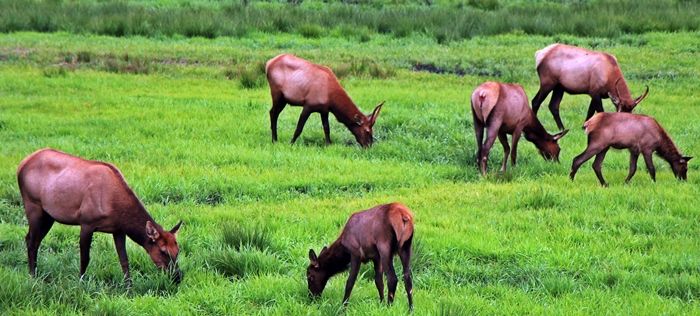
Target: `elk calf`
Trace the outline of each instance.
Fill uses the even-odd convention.
[[[17,177],[29,227],[26,237],[29,271],[31,275],[35,275],[38,248],[54,222],[80,226],[80,277],[84,277],[90,258],[89,256],[93,233],[97,231],[112,234],[126,282],[130,285],[129,266],[125,243],[127,236],[145,249],[157,267],[172,272],[174,281],[179,282],[182,276],[177,264],[179,248],[175,238],[181,222],[168,232],[156,223],[127,184],[119,170],[111,164],[97,161],[90,161],[51,149],[42,149],[26,157],[18,166]]]
[[[379,103],[370,115],[364,115],[358,108],[343,89],[334,73],[327,67],[315,64],[290,54],[283,54],[270,59],[266,64],[266,72],[272,96],[272,107],[270,111],[270,119],[273,143],[277,141],[277,123],[279,115],[287,104],[303,107],[294,135],[291,142],[294,143],[301,133],[310,114],[316,112],[320,113],[324,131],[326,144],[331,144],[328,113],[333,113],[337,120],[345,125],[355,137],[357,142],[363,147],[370,147],[373,142],[373,127],[380,112],[384,102]]]
[[[536,115],[540,106],[549,93],[554,91],[550,101],[549,108],[560,130],[564,129],[559,113],[559,108],[564,92],[571,94],[588,94],[591,98],[586,121],[596,112],[603,112],[602,100],[609,97],[615,106],[618,112],[630,112],[648,95],[648,87],[640,97],[633,99],[615,57],[610,54],[562,44],[553,44],[535,53],[537,71],[540,81],[540,89],[532,100],[532,108]]]
[[[687,163],[693,157],[683,157],[680,152],[666,132],[655,119],[648,116],[628,113],[598,113],[586,122],[583,127],[588,135],[588,145],[584,152],[577,156],[573,161],[570,177],[573,182],[577,169],[591,157],[596,156],[593,164],[593,168],[601,185],[607,186],[601,171],[602,163],[609,148],[622,149],[627,148],[630,152],[630,164],[629,173],[625,181],[629,182],[636,172],[637,163],[640,153],[643,155],[647,169],[653,181],[655,181],[655,169],[652,160],[652,153],[656,153],[670,164],[675,176],[682,180],[687,180]]]
[[[501,171],[505,171],[509,154],[511,154],[512,165],[516,164],[518,142],[522,132],[526,139],[534,144],[545,159],[558,161],[560,149],[557,141],[566,134],[568,129],[552,136],[547,132],[529,107],[527,97],[521,85],[492,82],[485,82],[476,88],[471,96],[471,108],[473,117],[477,148],[476,156],[482,175],[486,175],[489,153],[497,136],[504,149],[504,156]],[[512,151],[508,145],[507,134],[512,134]],[[488,128],[487,141],[483,142],[484,128]]]
[[[388,289],[388,303],[392,304],[398,281],[393,264],[393,257],[398,251],[403,267],[403,277],[407,294],[409,307],[413,309],[412,292],[412,280],[410,268],[411,246],[414,233],[414,224],[412,212],[405,206],[399,203],[394,203],[377,206],[351,215],[340,236],[330,247],[324,247],[317,257],[313,249],[309,250],[310,263],[307,269],[307,276],[308,288],[312,296],[316,297],[321,295],[329,278],[349,268],[350,272],[345,288],[343,303],[347,303],[360,268],[360,264],[371,260],[374,264],[375,278],[375,283],[379,293],[380,302],[384,300],[384,288],[382,273],[386,273]]]

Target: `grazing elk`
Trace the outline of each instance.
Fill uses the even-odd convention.
[[[393,257],[398,251],[403,267],[403,277],[407,294],[409,307],[413,309],[412,290],[412,280],[410,266],[411,248],[414,232],[414,224],[412,212],[405,206],[399,203],[392,203],[377,206],[368,210],[355,213],[350,217],[338,239],[329,247],[324,247],[318,256],[313,249],[309,250],[310,263],[307,269],[307,276],[308,288],[312,296],[316,297],[321,295],[329,278],[349,268],[350,272],[345,288],[343,304],[347,304],[361,264],[371,260],[374,264],[375,278],[375,283],[379,293],[380,302],[384,300],[384,288],[382,273],[386,273],[388,289],[388,303],[392,304],[398,281],[393,264]]]
[[[512,164],[516,164],[518,142],[522,132],[526,139],[534,144],[545,159],[558,161],[560,149],[557,141],[566,134],[568,129],[554,135],[549,135],[528,105],[527,97],[521,85],[492,82],[485,82],[476,88],[471,96],[471,103],[477,147],[476,156],[482,175],[486,175],[488,156],[497,136],[504,149],[504,156],[501,171],[505,171],[509,154],[511,154]],[[507,134],[512,134],[512,151],[508,145]],[[487,141],[483,142],[484,128],[488,128]]]
[[[601,185],[607,186],[601,171],[602,163],[609,148],[622,149],[627,148],[630,152],[630,166],[628,175],[625,181],[627,184],[635,174],[639,155],[643,155],[647,169],[653,181],[655,181],[655,168],[651,156],[655,152],[670,164],[675,176],[682,180],[687,180],[687,163],[693,157],[683,157],[669,136],[656,120],[648,116],[629,113],[598,113],[584,123],[584,128],[588,136],[588,144],[584,152],[574,158],[570,175],[572,182],[580,166],[592,157],[596,156],[593,164],[593,168]]]
[[[26,157],[20,164],[17,171],[18,182],[30,230],[26,236],[29,271],[33,277],[36,273],[36,265],[38,248],[55,221],[63,224],[80,226],[80,277],[84,276],[90,259],[89,254],[93,233],[97,231],[112,234],[126,282],[130,285],[129,266],[125,244],[125,240],[127,236],[145,249],[157,267],[170,271],[175,282],[180,282],[182,274],[177,265],[179,250],[175,237],[181,222],[168,232],[155,222],[125,181],[121,173],[115,166],[103,162],[86,160],[53,149],[41,149]]]
[[[604,112],[601,100],[609,97],[615,106],[618,112],[630,112],[648,95],[648,86],[643,94],[636,99],[632,98],[628,87],[615,57],[610,54],[562,44],[552,44],[535,53],[536,65],[540,81],[540,89],[532,100],[532,109],[536,115],[540,106],[549,93],[553,91],[549,104],[549,108],[560,130],[564,129],[559,112],[559,108],[564,92],[571,94],[588,94],[591,98],[586,121],[596,112]]]
[[[272,107],[269,112],[273,143],[277,141],[277,123],[279,115],[287,104],[303,107],[296,129],[291,142],[294,143],[301,133],[310,114],[316,112],[320,113],[326,144],[331,144],[328,113],[333,113],[337,120],[345,125],[352,133],[360,145],[365,148],[371,146],[373,142],[373,127],[384,102],[377,105],[371,115],[367,116],[362,113],[343,89],[334,73],[327,67],[315,64],[290,54],[283,54],[270,59],[266,64],[266,73],[272,95]]]

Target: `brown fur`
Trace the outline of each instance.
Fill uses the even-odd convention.
[[[324,247],[318,256],[311,248],[309,252],[310,264],[307,269],[307,279],[310,293],[315,296],[320,296],[328,280],[336,274],[350,268],[350,274],[346,284],[343,302],[347,303],[356,279],[361,264],[373,260],[375,271],[375,284],[379,292],[380,302],[384,297],[384,285],[381,273],[386,273],[388,289],[388,303],[392,304],[398,280],[393,267],[393,256],[398,253],[403,266],[403,276],[410,308],[413,308],[412,295],[412,281],[410,267],[411,246],[414,234],[414,224],[413,215],[407,207],[399,203],[393,203],[377,206],[368,210],[355,213],[351,216],[338,239],[329,247]]]
[[[648,116],[629,113],[598,113],[584,123],[584,128],[588,136],[588,145],[585,151],[576,157],[573,162],[570,177],[573,180],[577,171],[582,164],[592,157],[597,156],[592,166],[602,186],[607,186],[602,174],[602,163],[609,148],[621,149],[625,148],[630,151],[630,170],[625,182],[629,182],[636,172],[637,162],[640,152],[644,157],[647,169],[653,181],[655,181],[655,170],[652,160],[652,153],[656,153],[670,164],[675,176],[682,180],[687,180],[687,164],[691,157],[683,157],[680,152],[666,132],[655,119]]]
[[[540,79],[540,89],[532,100],[532,108],[536,115],[541,104],[550,92],[554,91],[550,101],[549,107],[560,130],[564,129],[559,113],[559,107],[564,92],[571,94],[587,94],[592,97],[587,116],[587,121],[595,112],[603,112],[602,99],[610,98],[618,111],[625,112],[631,112],[646,96],[648,92],[648,86],[645,93],[636,99],[632,98],[628,87],[615,57],[610,54],[562,44],[553,44],[535,53],[537,71]]]
[[[87,160],[51,149],[42,149],[31,154],[20,163],[17,172],[18,185],[21,193],[29,226],[29,231],[26,237],[28,253],[29,274],[36,275],[36,256],[41,242],[55,221],[64,224],[81,226],[80,241],[81,260],[80,275],[84,275],[89,263],[89,254],[93,233],[97,231],[113,234],[116,248],[126,280],[130,283],[128,261],[125,245],[125,237],[127,236],[145,249],[155,264],[162,269],[171,268],[176,281],[180,281],[181,273],[177,267],[177,258],[180,250],[174,237],[180,226],[180,222],[170,231],[163,230],[147,212],[142,204],[125,181],[120,171],[114,166],[108,163]]]
[[[290,54],[283,54],[270,59],[266,64],[266,72],[272,96],[272,107],[270,111],[272,138],[273,142],[277,142],[277,122],[279,115],[287,104],[303,107],[292,141],[293,144],[301,133],[310,114],[316,112],[320,113],[322,121],[326,143],[331,144],[328,113],[333,113],[337,120],[345,125],[352,132],[360,146],[369,147],[373,142],[373,133],[372,129],[381,110],[383,102],[376,106],[372,114],[367,116],[362,113],[347,94],[332,71],[327,67],[315,64]]]
[[[547,132],[529,107],[527,101],[527,97],[521,85],[492,82],[485,82],[474,90],[471,97],[471,103],[477,147],[476,159],[481,171],[482,175],[486,174],[489,153],[497,136],[504,148],[504,156],[501,171],[506,171],[507,159],[511,154],[512,164],[516,164],[518,143],[521,133],[538,148],[542,156],[546,159],[558,160],[560,149],[557,141],[565,135],[567,131],[552,135]],[[507,134],[512,135],[512,153],[507,141]],[[484,128],[488,128],[487,142],[483,142]]]

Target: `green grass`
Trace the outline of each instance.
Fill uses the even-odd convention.
[[[398,1],[376,0],[322,1],[213,1],[44,1],[31,0],[26,1],[0,0],[0,32],[20,31],[89,33],[116,36],[142,36],[158,38],[176,36],[213,38],[223,36],[241,37],[256,31],[271,33],[291,33],[313,38],[334,34],[365,42],[374,34],[389,34],[394,37],[401,38],[415,34],[427,35],[439,43],[445,43],[477,36],[519,32],[542,35],[566,34],[615,38],[625,34],[636,34],[654,31],[695,31],[700,29],[700,5],[696,1],[678,0],[651,0],[585,1],[553,0],[535,1],[470,0],[423,1],[409,0]]]
[[[544,161],[530,142],[521,141],[518,166],[501,175],[494,172],[503,152],[498,144],[492,152],[490,176],[482,179],[473,163],[476,146],[467,102],[472,89],[485,80],[520,82],[532,98],[538,85],[533,52],[555,41],[607,50],[617,56],[635,96],[648,84],[651,93],[636,111],[655,116],[686,155],[700,153],[700,96],[694,92],[699,85],[698,32],[625,35],[618,38],[526,35],[519,32],[436,45],[431,36],[375,34],[365,41],[345,37],[255,33],[239,38],[152,38],[18,32],[0,35],[0,277],[0,314],[253,314],[339,314],[346,273],[331,280],[319,301],[309,301],[304,276],[309,248],[317,250],[333,241],[352,212],[395,200],[407,204],[416,214],[416,237],[413,260],[416,314],[697,314],[700,291],[698,204],[699,162],[690,161],[688,182],[675,181],[669,166],[656,157],[658,182],[652,184],[642,165],[630,185],[623,184],[629,162],[627,152],[611,151],[603,166],[610,188],[600,187],[588,161],[572,183],[567,177],[572,159],[585,148],[586,137],[580,128],[590,100],[585,96],[564,96],[561,111],[565,125],[573,130],[562,141],[561,165]],[[178,286],[156,270],[146,253],[131,241],[127,243],[134,285],[126,290],[111,237],[96,233],[86,280],[79,281],[78,228],[55,224],[39,252],[38,278],[28,278],[24,240],[27,228],[15,179],[16,166],[23,157],[41,147],[52,147],[88,158],[110,161],[117,165],[156,220],[166,228],[184,220],[178,237],[184,281]],[[301,109],[289,106],[280,116],[278,144],[270,143],[269,118],[270,97],[266,83],[244,84],[261,79],[260,63],[284,51],[325,63],[343,73],[342,84],[365,113],[381,100],[387,101],[375,127],[376,145],[364,151],[342,125],[331,120],[332,146],[325,146],[319,117],[313,114],[296,146],[288,145]],[[405,314],[407,308],[403,285],[399,285],[395,307],[379,304],[370,266],[363,267],[346,311],[350,314]],[[413,70],[420,64],[451,70],[441,74]],[[551,131],[555,125],[545,106],[539,116]]]

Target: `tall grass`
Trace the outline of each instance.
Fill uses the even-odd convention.
[[[80,1],[24,1],[0,0],[0,32],[23,31],[89,33],[117,36],[141,36],[154,37],[179,35],[189,37],[243,36],[252,31],[295,33],[312,38],[324,35],[327,30],[338,29],[340,34],[366,41],[368,37],[363,30],[403,37],[416,33],[426,35],[441,43],[483,35],[501,34],[515,31],[540,35],[568,34],[583,36],[614,37],[624,34],[654,31],[690,31],[700,29],[700,3],[693,1],[670,0],[658,1],[649,0],[589,1],[539,1],[535,2],[473,1],[428,5],[395,6],[374,2],[362,4],[334,3],[322,5],[315,3],[304,5],[277,3],[236,3],[192,4],[185,2],[175,5],[159,5],[144,3]]]

